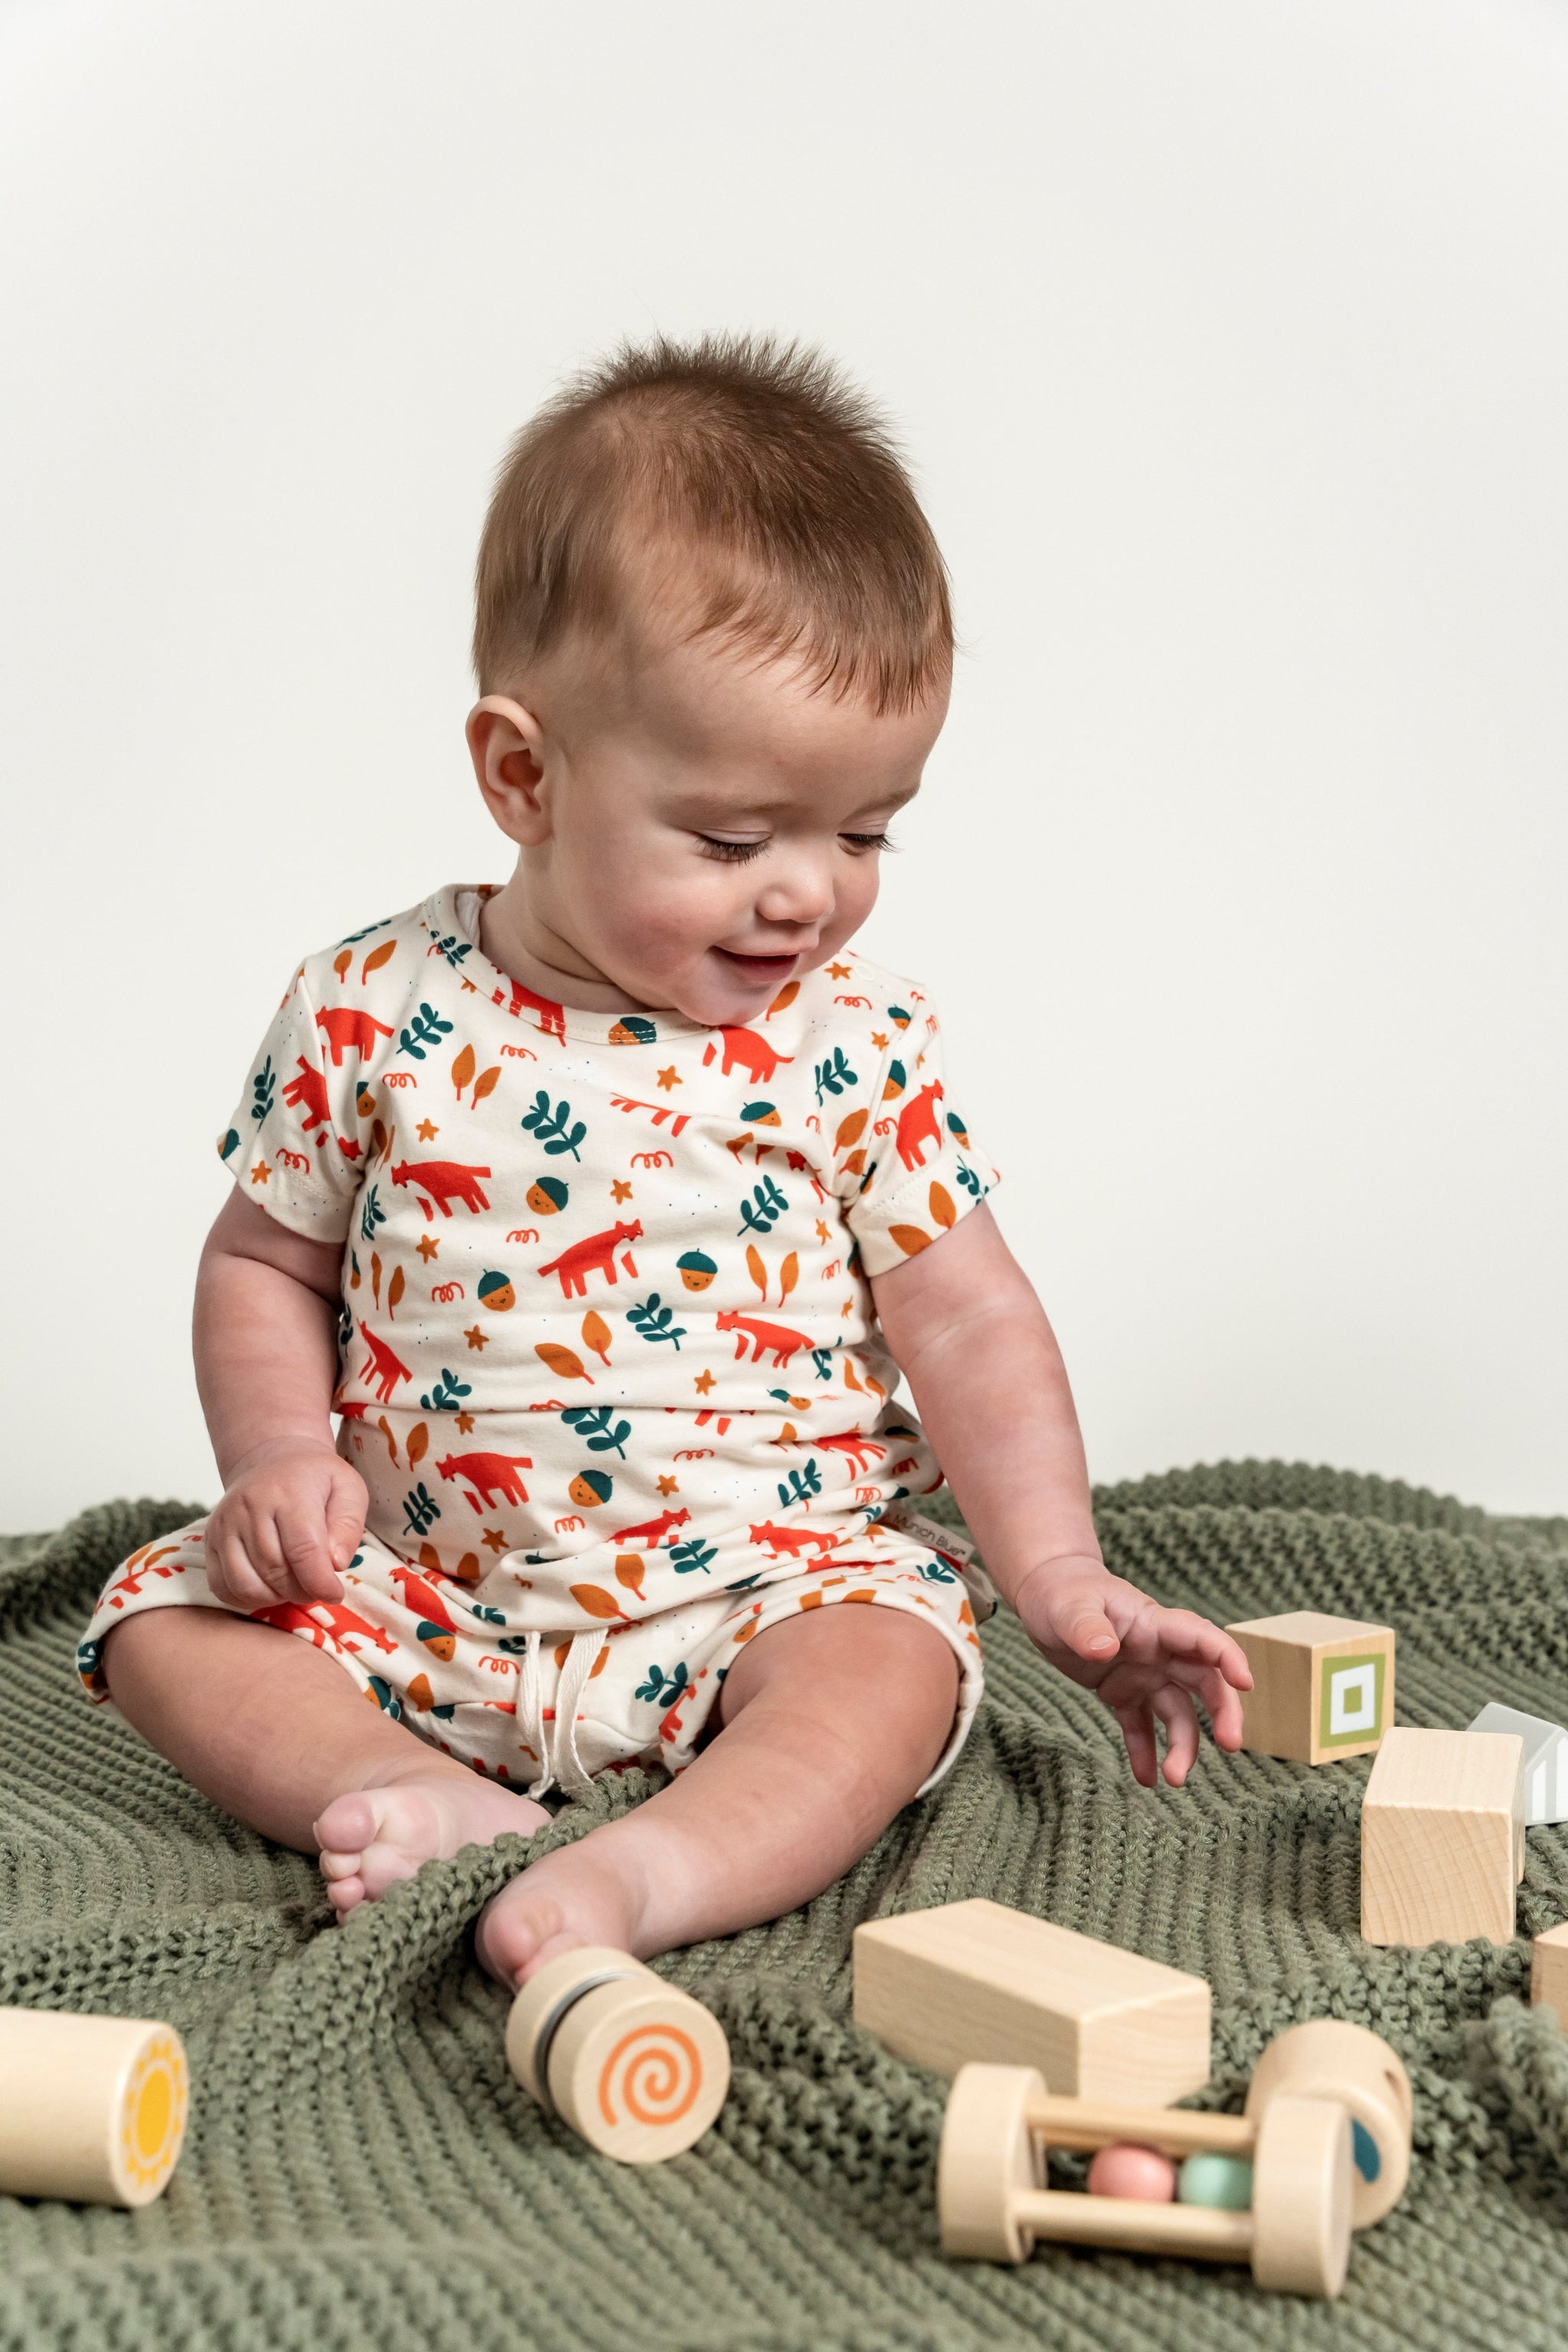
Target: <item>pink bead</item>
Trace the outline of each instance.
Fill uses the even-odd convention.
[[[1088,2175],[1088,2189],[1092,2194],[1119,2200],[1156,2203],[1173,2200],[1177,2179],[1173,2164],[1157,2150],[1140,2145],[1119,2143],[1101,2147],[1093,2157]]]

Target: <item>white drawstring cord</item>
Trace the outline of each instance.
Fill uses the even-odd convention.
[[[558,1677],[552,1738],[545,1723],[541,1652],[542,1635],[537,1630],[528,1633],[520,1679],[517,1716],[520,1742],[537,1755],[542,1773],[528,1792],[536,1799],[558,1783],[568,1796],[582,1797],[591,1791],[591,1778],[582,1765],[577,1748],[575,1723],[579,1702],[607,1637],[607,1627],[583,1628],[572,1637],[567,1656]]]

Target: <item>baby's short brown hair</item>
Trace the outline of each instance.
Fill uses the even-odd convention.
[[[508,690],[527,661],[574,633],[609,630],[636,594],[656,595],[664,581],[683,590],[690,637],[710,635],[740,649],[797,659],[804,677],[837,696],[863,695],[879,710],[909,709],[948,677],[953,650],[946,569],[887,425],[868,401],[821,354],[764,336],[724,335],[681,345],[663,338],[621,350],[573,381],[524,427],[507,455],[489,509],[478,558],[473,656],[481,692]]]

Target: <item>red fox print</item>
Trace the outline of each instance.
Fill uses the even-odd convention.
[[[767,1041],[746,1028],[721,1027],[718,1035],[722,1041],[721,1076],[727,1076],[737,1065],[744,1069],[755,1084],[768,1084],[780,1066],[792,1061],[795,1057],[778,1054]],[[704,1066],[710,1065],[720,1049],[718,1040],[710,1039],[703,1055]]]
[[[283,1102],[299,1110],[302,1129],[309,1134],[319,1127],[331,1129],[331,1119],[324,1076],[301,1055],[297,1057],[299,1076],[288,1082],[283,1088]]]
[[[419,1202],[427,1222],[434,1223],[433,1202],[447,1219],[452,1215],[451,1202],[458,1199],[475,1214],[490,1205],[478,1180],[490,1177],[490,1167],[446,1161],[403,1162],[390,1171],[393,1184],[403,1188],[411,1184],[426,1196]]]
[[[626,1245],[642,1238],[643,1229],[639,1220],[629,1223],[619,1223],[607,1231],[590,1237],[568,1249],[556,1259],[534,1269],[539,1276],[559,1275],[563,1298],[586,1297],[586,1276],[592,1272],[602,1273],[612,1286],[618,1282],[616,1255],[624,1242]],[[628,1262],[628,1270],[636,1279],[636,1268]]]
[[[277,1626],[285,1631],[309,1634],[316,1647],[352,1650],[366,1641],[380,1653],[395,1656],[397,1645],[385,1633],[343,1604],[314,1603],[306,1608],[296,1603],[278,1603],[247,1613],[254,1620]]]
[[[412,1378],[411,1369],[404,1364],[388,1344],[374,1333],[362,1319],[358,1328],[369,1352],[359,1375],[362,1381],[374,1382],[378,1398],[384,1404],[392,1402],[394,1390],[399,1381]]]
[[[148,1546],[124,1564],[126,1569],[118,1581],[109,1587],[103,1597],[108,1605],[119,1609],[122,1604],[120,1595],[140,1598],[142,1579],[151,1572],[166,1579],[184,1571],[161,1564],[181,1550],[180,1544],[171,1544],[160,1550]]]
[[[883,1460],[888,1451],[886,1446],[857,1433],[848,1433],[813,1439],[811,1443],[816,1449],[838,1452],[851,1462],[858,1475],[864,1477],[868,1459]]]
[[[473,1490],[466,1497],[477,1513],[490,1508],[494,1496],[500,1493],[509,1503],[519,1504],[530,1499],[518,1472],[534,1467],[530,1457],[514,1457],[493,1452],[477,1452],[448,1457],[436,1465],[439,1476],[445,1481],[466,1480]]]
[[[392,1037],[395,1029],[378,1022],[368,1012],[352,1007],[334,1007],[317,1010],[316,1024],[327,1036],[333,1067],[341,1066],[344,1051],[354,1051],[362,1060],[374,1052],[377,1037]]]
[[[749,1539],[754,1545],[764,1545],[774,1558],[784,1555],[797,1559],[805,1548],[813,1545],[820,1557],[832,1552],[838,1538],[806,1527],[783,1527],[771,1523],[749,1527]]]
[[[665,1512],[654,1519],[618,1530],[612,1537],[611,1541],[616,1546],[631,1540],[656,1549],[666,1534],[675,1528],[689,1523],[690,1515],[688,1509],[683,1508]]]
[[[731,1310],[721,1311],[716,1318],[717,1329],[740,1333],[736,1361],[745,1360],[748,1339],[755,1343],[752,1362],[761,1362],[767,1354],[775,1368],[784,1370],[793,1355],[811,1344],[808,1335]]]
[[[510,1000],[506,1009],[513,1018],[519,1018],[525,1007],[540,1015],[540,1026],[542,1033],[564,1042],[564,1009],[562,1003],[535,993],[513,978],[510,983]]]
[[[900,1158],[906,1169],[923,1167],[924,1146],[928,1140],[940,1146],[941,1132],[934,1105],[943,1097],[944,1088],[939,1080],[925,1085],[905,1106],[897,1121],[897,1148]]]

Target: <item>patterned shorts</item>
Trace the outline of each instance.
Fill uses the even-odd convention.
[[[959,1662],[962,1689],[951,1737],[925,1787],[942,1778],[963,1746],[982,1692],[982,1663],[970,1591],[958,1566],[914,1538],[883,1528],[869,1558],[826,1559],[822,1569],[781,1574],[740,1540],[734,1559],[753,1570],[673,1609],[556,1632],[521,1626],[497,1576],[474,1589],[365,1535],[343,1580],[346,1596],[339,1604],[282,1604],[251,1614],[310,1642],[336,1661],[372,1702],[442,1751],[498,1780],[542,1791],[552,1784],[579,1795],[595,1772],[633,1762],[658,1763],[673,1773],[690,1762],[738,1648],[762,1630],[804,1611],[850,1602],[896,1609],[930,1623],[949,1642]],[[102,1593],[77,1654],[82,1684],[95,1703],[110,1703],[100,1661],[106,1635],[137,1612],[175,1604],[223,1608],[206,1582],[203,1519],[145,1546],[118,1569]]]

